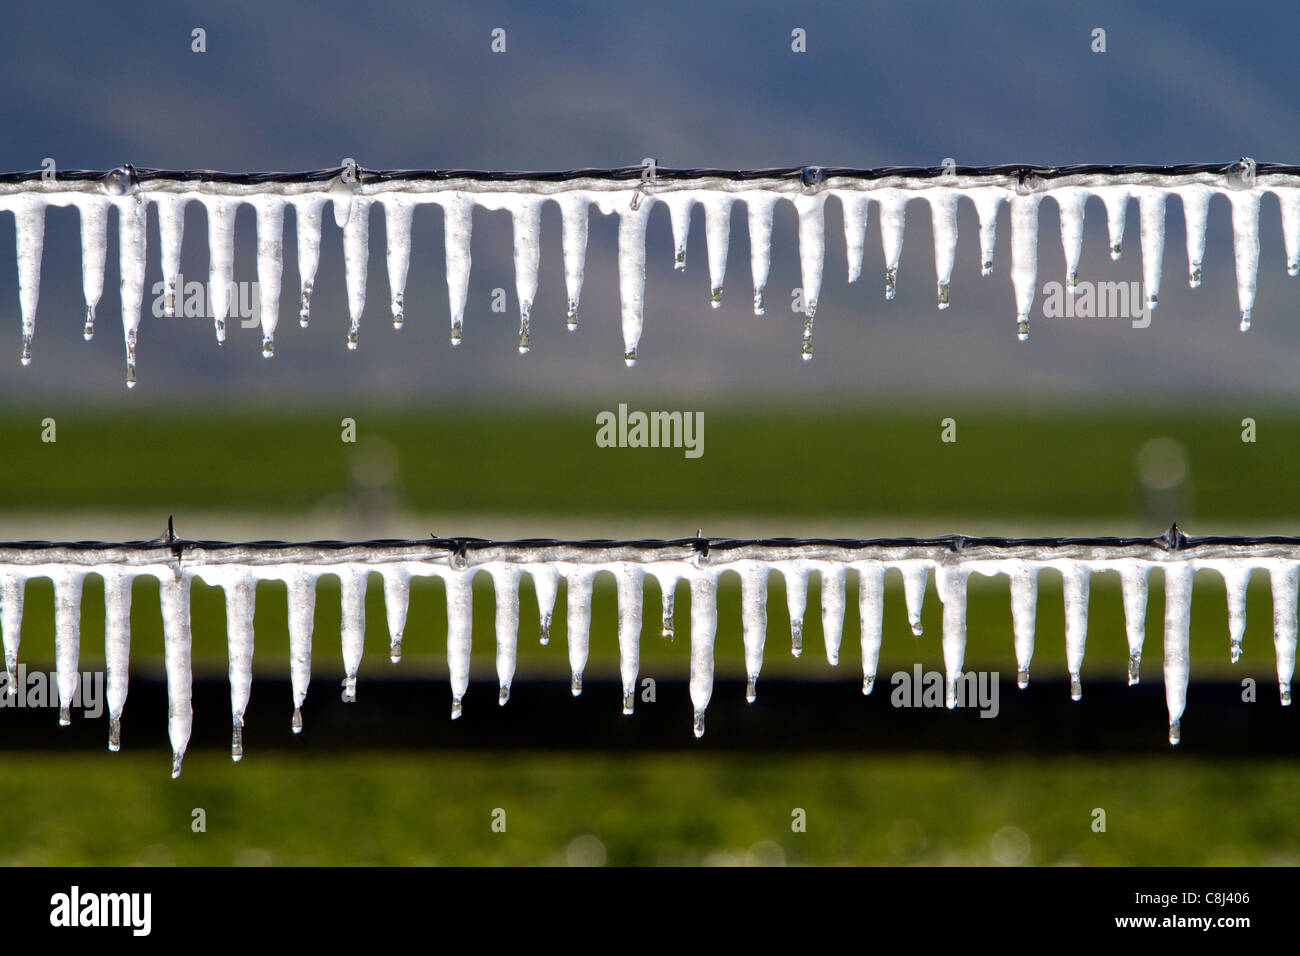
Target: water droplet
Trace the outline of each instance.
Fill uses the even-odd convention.
[[[634,712],[635,694],[634,690],[624,691],[622,707],[622,714],[625,716],[631,716]]]
[[[138,188],[138,178],[133,167],[127,163],[110,171],[105,175],[103,183],[106,193],[115,196],[121,196],[133,194]]]
[[[939,282],[937,290],[937,295],[938,299],[937,303],[938,309],[943,310],[949,308],[950,302],[950,287],[948,282]]]
[[[393,329],[401,329],[404,324],[404,292],[398,292],[393,295],[392,301],[393,321]]]
[[[20,361],[23,366],[29,366],[32,360],[31,351],[32,334],[24,332],[22,335],[22,340],[20,355]]]
[[[1241,312],[1240,329],[1243,332],[1250,331],[1252,320],[1252,309],[1246,309]]]
[[[802,619],[795,619],[791,621],[792,641],[792,655],[796,657],[801,656],[803,639],[802,629],[803,623]]]
[[[1019,341],[1027,341],[1029,334],[1029,323],[1027,319],[1022,318],[1017,321],[1017,336]]]
[[[1077,701],[1082,698],[1082,690],[1080,677],[1076,674],[1071,674],[1071,681],[1070,695],[1072,700]]]
[[[243,725],[242,720],[236,719],[233,724],[232,732],[231,751],[231,755],[232,761],[237,762],[241,761],[243,756]]]
[[[1129,686],[1137,685],[1140,681],[1140,675],[1141,653],[1130,654],[1128,666],[1128,682]]]
[[[1290,682],[1283,682],[1279,681],[1280,705],[1286,707],[1291,706],[1292,699]]]
[[[1297,257],[1288,261],[1287,266],[1287,275],[1294,276],[1300,275],[1300,256]]]
[[[120,719],[110,717],[109,724],[108,749],[112,752],[116,752],[120,751],[121,743],[121,724]]]
[[[1176,745],[1180,742],[1181,736],[1181,728],[1179,720],[1175,720],[1169,724],[1169,741],[1171,745]]]
[[[1071,292],[1077,291],[1078,283],[1078,273],[1077,272],[1071,272],[1067,278],[1067,286]]]
[[[1017,673],[1017,685],[1019,689],[1024,689],[1028,687],[1029,683],[1029,669],[1019,669]]]
[[[577,697],[581,695],[582,691],[582,674],[576,672],[572,674],[571,681],[571,692],[572,696]]]
[[[499,706],[504,707],[508,702],[510,698],[511,688],[510,683],[500,685],[498,702]]]
[[[183,751],[175,751],[173,755],[171,777],[176,780],[181,774],[182,764],[184,754]]]
[[[274,357],[275,351],[274,339],[270,334],[263,337],[262,348],[262,357],[269,358]]]
[[[755,292],[753,300],[753,311],[755,315],[765,315],[765,299],[764,290],[759,289]]]
[[[295,707],[292,714],[291,721],[291,729],[294,734],[301,734],[303,730],[303,720],[300,708]]]
[[[401,662],[402,652],[402,638],[399,633],[392,641],[390,645],[390,661],[395,664]]]
[[[711,291],[710,303],[712,308],[716,309],[720,308],[722,295],[722,287],[714,287]]]
[[[569,299],[567,304],[566,321],[566,326],[569,331],[574,331],[578,328],[579,308],[578,302],[574,299]]]
[[[462,697],[455,696],[453,700],[451,708],[450,719],[455,720],[459,719],[463,713]]]
[[[955,682],[949,680],[945,687],[945,705],[946,709],[953,710],[957,708],[957,698]]]
[[[885,283],[885,300],[894,300],[896,295],[897,267],[892,267],[887,269]]]
[[[357,322],[353,321],[347,336],[347,347],[349,351],[356,351],[359,345],[358,340],[359,326]]]
[[[550,638],[551,614],[548,612],[541,616],[539,631],[539,643],[544,646],[549,644]]]
[[[678,246],[675,252],[674,263],[674,269],[677,271],[685,271],[685,259],[686,251],[685,246]]]
[[[164,303],[164,317],[169,318],[176,318],[176,278],[168,278],[165,286]]]
[[[356,694],[357,678],[355,674],[346,675],[342,682],[343,691],[342,696],[343,701],[350,703],[356,703]]]
[[[451,344],[458,347],[461,344],[463,336],[463,328],[461,320],[453,320],[450,334]]]
[[[864,676],[862,686],[862,694],[865,696],[871,695],[874,685],[875,676]]]
[[[224,319],[214,319],[214,326],[216,339],[219,344],[224,344],[226,340],[226,323]]]
[[[991,275],[993,271],[993,260],[991,259],[986,260],[981,263],[981,275],[986,276]]]
[[[1198,288],[1202,283],[1202,269],[1201,262],[1193,262],[1190,268],[1189,277],[1189,287],[1194,288]]]
[[[91,341],[94,335],[95,315],[95,311],[94,306],[87,305],[86,310],[83,334],[85,341]]]
[[[1122,243],[1116,243],[1110,246],[1110,257],[1114,260],[1120,259],[1122,254]]]
[[[528,313],[526,311],[521,313],[519,332],[519,342],[518,346],[519,354],[527,354],[530,350],[530,322]]]
[[[756,701],[757,694],[756,687],[756,680],[751,677],[747,681],[745,696],[748,703],[752,703]]]
[[[805,318],[802,336],[801,349],[801,358],[805,361],[809,361],[813,358],[814,351],[812,338],[813,326],[813,318],[809,316]]]
[[[915,637],[920,637],[924,634],[923,625],[919,617],[918,618],[909,622],[910,629]]]
[[[314,283],[313,280],[304,280],[301,289],[300,314],[299,319],[301,327],[305,328],[309,326],[311,301]]]
[[[1230,659],[1231,663],[1235,664],[1239,662],[1242,652],[1242,643],[1240,639],[1235,637],[1230,637]]]
[[[693,729],[694,735],[697,739],[702,737],[705,732],[705,711],[702,709],[695,711],[694,716]]]
[[[70,707],[61,706],[59,710],[59,715],[58,720],[60,726],[66,726],[70,725]]]
[[[634,367],[637,363],[638,353],[636,348],[626,350],[624,356],[626,367]]]
[[[818,166],[806,166],[801,169],[800,176],[801,182],[804,187],[811,190],[822,185],[825,179],[825,173],[823,168]]]

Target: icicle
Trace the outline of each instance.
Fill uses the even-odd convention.
[[[390,638],[390,661],[395,664],[401,660],[403,635],[409,604],[411,574],[403,567],[382,569],[384,588],[386,615]]]
[[[1067,664],[1070,680],[1070,696],[1074,700],[1082,699],[1081,670],[1086,647],[1090,586],[1090,572],[1086,565],[1071,563],[1061,568],[1065,613],[1065,633]]]
[[[1118,260],[1122,254],[1122,244],[1126,221],[1127,207],[1130,195],[1127,187],[1112,186],[1110,187],[1095,187],[1093,193],[1103,200],[1107,213],[1109,242],[1109,250],[1112,260]]]
[[[810,360],[813,354],[812,331],[824,271],[825,239],[824,207],[828,193],[823,192],[810,195],[802,193],[793,200],[798,214],[801,284],[805,318],[802,337],[801,354],[804,360]]]
[[[1000,206],[1007,198],[1002,191],[994,188],[971,190],[969,194],[975,206],[980,222],[981,275],[986,276],[991,275],[993,268],[998,214]]]
[[[966,613],[968,572],[961,567],[941,566],[936,569],[936,587],[943,609],[943,625],[942,644],[945,667],[945,704],[949,710],[957,707],[957,684],[962,675],[967,639]]]
[[[567,326],[570,331],[577,329],[579,307],[584,275],[588,234],[589,200],[585,194],[577,191],[561,195],[558,200],[562,215],[562,239],[567,301]]]
[[[841,202],[846,246],[847,268],[847,281],[852,284],[860,277],[863,262],[868,215],[869,197],[865,192],[857,191],[837,193]]]
[[[706,239],[711,291],[710,304],[715,309],[720,307],[729,249],[731,211],[734,199],[733,195],[716,193],[704,196],[700,201],[705,210]]]
[[[130,200],[119,204],[120,297],[127,370],[126,382],[129,389],[136,385],[136,345],[142,310],[146,267],[146,205]]]
[[[355,196],[352,202],[350,212],[343,227],[343,239],[345,263],[345,276],[349,306],[350,324],[346,345],[350,351],[358,348],[358,333],[366,298],[369,251],[368,241],[370,200]],[[337,217],[339,206],[336,200],[335,211]]]
[[[21,641],[21,630],[26,577],[15,571],[2,571],[0,575],[0,635],[3,639],[6,674],[6,693],[10,698],[17,695],[17,656]]]
[[[1230,659],[1232,663],[1237,663],[1241,655],[1246,624],[1247,589],[1251,568],[1240,564],[1234,564],[1220,569],[1225,583],[1229,621]]]
[[[52,574],[54,588],[56,667],[59,701],[59,724],[65,726],[70,723],[70,712],[79,684],[80,616],[82,593],[85,572],[81,570],[62,569]]]
[[[130,615],[134,574],[119,568],[105,568],[100,572],[104,582],[105,598],[105,649],[106,693],[109,716],[109,733],[108,750],[116,752],[121,748],[121,719],[128,692],[130,643]]]
[[[1066,187],[1053,190],[1052,195],[1058,205],[1061,236],[1066,268],[1066,285],[1069,290],[1077,289],[1078,277],[1078,269],[1082,247],[1087,196],[1087,192],[1080,188]]]
[[[693,730],[698,739],[705,733],[705,713],[712,694],[714,678],[714,646],[717,622],[716,599],[716,578],[709,573],[698,573],[691,578],[691,647],[689,689],[694,712]]]
[[[229,311],[233,286],[234,230],[238,202],[220,197],[208,196],[203,199],[207,210],[209,238],[210,267],[209,292],[217,341],[223,344],[226,338],[226,321]]]
[[[750,192],[745,194],[751,258],[751,269],[754,293],[753,298],[754,315],[765,315],[765,291],[770,273],[772,227],[777,196],[769,193]]]
[[[1190,184],[1181,187],[1177,190],[1182,202],[1185,223],[1189,276],[1189,287],[1194,288],[1200,287],[1202,280],[1202,265],[1204,256],[1209,205],[1213,192],[1208,186],[1197,184]]]
[[[1041,201],[1041,195],[1017,195],[1011,198],[1011,276],[1015,292],[1017,316],[1017,334],[1020,341],[1025,341],[1029,334],[1029,317],[1035,297],[1037,274],[1038,207]]]
[[[1260,193],[1254,190],[1244,192],[1231,192],[1227,194],[1231,203],[1238,296],[1241,317],[1240,327],[1243,332],[1250,329],[1256,290],[1260,247],[1259,240]]]
[[[791,625],[792,655],[798,657],[802,655],[803,619],[805,614],[810,573],[809,567],[804,562],[796,562],[785,566],[782,571],[786,586],[787,607]]]
[[[519,619],[519,586],[521,572],[515,565],[497,565],[490,570],[494,586],[496,651],[496,666],[499,683],[498,705],[504,706],[509,700],[513,677],[516,669]]]
[[[756,684],[761,672],[766,635],[767,611],[768,567],[765,563],[753,562],[740,571],[741,583],[742,622],[746,672],[747,677],[746,700],[752,704],[756,699]]]
[[[674,270],[684,271],[691,214],[696,201],[692,192],[669,192],[662,195],[659,200],[668,207],[674,243]]]
[[[659,573],[656,576],[660,584],[662,600],[662,616],[661,637],[670,642],[675,640],[675,590],[679,579],[676,574]]]
[[[520,311],[519,352],[523,355],[530,350],[530,322],[531,310],[537,290],[540,254],[541,208],[542,200],[534,199],[523,202],[512,210],[516,288]]]
[[[345,229],[351,220],[355,212],[361,212],[356,203],[356,183],[347,181],[341,176],[333,180],[329,188],[329,197],[331,201],[335,223],[339,229]]]
[[[1273,187],[1273,191],[1279,201],[1285,252],[1287,260],[1286,267],[1288,274],[1292,276],[1300,275],[1300,188],[1290,187]]]
[[[468,688],[472,647],[473,616],[472,583],[474,571],[448,573],[445,578],[446,590],[448,630],[447,637],[447,655],[453,701],[451,711],[451,719],[458,719],[463,713],[463,698]]]
[[[903,242],[907,194],[891,189],[878,190],[877,200],[880,206],[881,235],[886,267],[885,298],[891,300],[895,299],[897,275]]]
[[[243,758],[243,736],[244,716],[251,692],[254,645],[254,624],[256,580],[249,572],[238,572],[224,582],[227,617],[229,672],[233,728],[232,732],[231,759],[237,762]]]
[[[34,334],[39,295],[45,223],[45,200],[39,196],[28,194],[21,197],[14,206],[16,238],[18,278],[22,334],[20,361],[25,366],[31,364],[31,345]]]
[[[1141,658],[1143,649],[1149,588],[1150,564],[1132,564],[1121,569],[1122,594],[1125,612],[1126,633],[1129,650],[1128,681],[1130,686],[1139,684]]]
[[[191,579],[186,575],[178,573],[176,577],[164,577],[159,580],[164,637],[164,657],[168,696],[168,730],[172,753],[172,778],[180,776],[182,761],[190,738],[192,726],[192,691],[190,603]]]
[[[931,213],[937,285],[937,305],[940,310],[949,308],[951,274],[954,266],[958,238],[957,215],[957,192],[951,189],[933,188],[927,192]]]
[[[879,563],[859,564],[859,595],[860,639],[862,658],[863,678],[862,695],[869,695],[873,689],[882,641],[885,574],[885,566]]]
[[[1143,281],[1146,298],[1146,307],[1153,309],[1157,306],[1165,243],[1166,203],[1167,195],[1164,189],[1144,188],[1138,192],[1141,237]]]
[[[159,228],[161,266],[164,284],[163,316],[173,319],[177,313],[177,295],[184,296],[184,290],[177,287],[180,276],[185,210],[188,200],[184,195],[159,191],[152,197],[156,206]],[[276,199],[271,201],[282,210],[283,206],[280,200]]]
[[[446,270],[451,320],[451,343],[458,346],[462,339],[463,321],[467,301],[471,266],[472,202],[465,194],[454,193],[442,202],[444,214],[444,238]]]
[[[539,620],[539,643],[543,645],[550,644],[550,630],[557,596],[559,575],[557,569],[550,565],[532,566],[530,572],[538,604]]]
[[[842,565],[823,566],[820,571],[821,586],[822,620],[826,653],[828,663],[834,666],[839,664],[839,653],[845,614],[846,568]]]
[[[639,647],[642,622],[642,595],[644,572],[639,566],[630,564],[621,567],[616,571],[618,598],[619,624],[618,636],[620,653],[620,671],[623,695],[622,711],[625,716],[633,713],[639,669]]]
[[[366,596],[369,569],[363,566],[351,565],[339,569],[341,592],[342,653],[345,670],[342,699],[347,702],[355,702],[357,678],[364,647]],[[357,215],[364,215],[363,208],[358,208],[353,212]]]
[[[386,259],[393,327],[399,329],[404,325],[404,294],[409,268],[414,206],[403,197],[391,197],[383,200],[387,249]]]
[[[645,200],[636,209],[624,208],[619,211],[619,279],[621,315],[625,362],[629,367],[635,365],[637,360],[637,349],[643,326],[645,279],[645,235],[650,212],[654,204],[653,196]],[[710,261],[714,244],[710,241]]]
[[[591,618],[591,603],[595,570],[583,567],[576,567],[566,575],[567,587],[567,623],[568,653],[571,672],[571,692],[574,697],[581,695],[583,674],[589,655],[589,633]]]
[[[919,638],[923,633],[922,613],[929,568],[924,562],[903,562],[899,566],[903,576],[905,602],[909,624],[913,634]]]
[[[1294,674],[1297,645],[1297,584],[1300,579],[1300,565],[1289,563],[1273,569],[1271,573],[1274,610],[1274,641],[1280,700],[1282,706],[1291,706],[1291,684]]]
[[[87,341],[93,338],[96,309],[103,292],[107,250],[107,225],[109,202],[103,199],[84,197],[78,204],[81,220],[81,239],[83,270],[83,291],[86,307],[83,335]]]
[[[288,576],[287,587],[291,690],[293,707],[291,728],[294,733],[301,733],[303,725],[301,711],[310,685],[312,645],[315,606],[316,578],[314,574],[298,568]]]
[[[277,199],[256,201],[255,205],[257,225],[257,263],[259,298],[259,317],[263,335],[262,353],[265,358],[274,355],[274,336],[278,323],[283,263],[283,238],[284,204]]]
[[[307,327],[310,320],[311,299],[320,255],[322,213],[325,199],[318,194],[294,198],[296,225],[298,269],[301,283],[300,311],[299,316],[300,326]]]
[[[1165,566],[1165,597],[1164,676],[1169,722],[1169,742],[1175,746],[1181,739],[1181,720],[1185,707],[1189,676],[1189,652],[1190,620],[1193,580],[1193,569],[1184,562],[1170,563]]]
[[[1017,661],[1017,685],[1021,690],[1029,685],[1029,677],[1035,642],[1038,577],[1038,567],[1026,564],[1021,564],[1009,572],[1015,653]]]

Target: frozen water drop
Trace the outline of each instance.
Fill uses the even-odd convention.
[[[105,190],[108,194],[115,196],[133,195],[138,189],[138,178],[134,169],[130,164],[124,164],[106,173],[103,183]]]
[[[765,307],[765,297],[764,290],[759,290],[755,292],[753,300],[753,311],[755,315],[764,315],[766,310]]]
[[[392,319],[394,329],[400,329],[403,327],[405,319],[404,314],[404,292],[395,292],[392,297]]]
[[[275,352],[275,346],[273,336],[267,335],[263,337],[262,348],[262,356],[265,358],[270,358],[274,356]]]
[[[571,692],[572,696],[577,697],[581,695],[582,691],[582,674],[574,672],[571,677]]]
[[[358,341],[359,325],[354,321],[349,330],[347,337],[347,347],[349,351],[356,351],[358,348]]]
[[[1292,699],[1291,692],[1291,687],[1289,682],[1279,682],[1280,702],[1281,706],[1286,707],[1291,706]]]
[[[1202,283],[1202,263],[1198,261],[1191,264],[1189,272],[1189,288],[1199,288]]]
[[[530,322],[528,314],[523,313],[520,320],[518,346],[519,354],[523,355],[529,352],[531,347],[530,330]]]
[[[83,333],[84,341],[91,341],[94,335],[95,317],[95,310],[94,306],[87,305],[86,309]]]
[[[164,296],[164,317],[169,318],[176,318],[176,278],[167,279]]]
[[[30,366],[32,360],[31,349],[32,337],[31,333],[24,332],[22,335],[20,358],[20,363],[24,366]]]
[[[454,697],[451,708],[450,719],[455,720],[459,719],[463,713],[463,705],[461,697]]]
[[[702,738],[705,732],[705,711],[701,709],[694,712],[693,733],[696,738]]]
[[[577,300],[570,298],[567,303],[566,320],[566,326],[569,331],[574,331],[578,328],[579,310],[579,304]]]
[[[294,734],[301,734],[303,730],[303,720],[300,708],[295,707],[291,719],[291,729]]]
[[[70,725],[70,708],[62,705],[59,710],[59,715],[58,720],[60,726],[66,726]]]
[[[390,659],[391,663],[396,664],[401,661],[402,653],[402,638],[399,633],[392,641],[390,645]]]
[[[802,652],[803,632],[802,634],[803,620],[797,618],[791,621],[792,641],[792,655],[796,657],[801,656]]]
[[[214,319],[214,324],[215,336],[218,344],[224,344],[226,340],[226,323],[224,319]]]
[[[634,712],[635,694],[634,690],[624,691],[622,706],[622,714],[625,716],[631,716]]]
[[[237,762],[241,761],[244,753],[243,740],[243,725],[242,720],[236,719],[233,724],[232,730],[231,751],[231,757],[232,761]]]
[[[1077,290],[1078,284],[1078,275],[1077,271],[1069,274],[1067,278],[1067,287],[1072,291]]]
[[[721,307],[722,287],[713,287],[711,291],[710,303],[712,308],[717,309]]]
[[[1020,318],[1017,323],[1017,336],[1019,341],[1026,341],[1029,336],[1029,323],[1026,319]]]
[[[992,274],[993,270],[993,259],[986,259],[981,264],[981,276],[988,276]]]
[[[539,643],[544,646],[549,644],[550,638],[551,614],[549,612],[542,615],[539,628]]]
[[[1070,694],[1072,700],[1077,701],[1082,698],[1082,690],[1080,677],[1076,674],[1071,674],[1070,679],[1071,683]]]
[[[1117,260],[1121,258],[1122,252],[1122,243],[1115,243],[1110,246],[1110,256],[1112,260]]]
[[[624,356],[626,367],[634,367],[637,363],[638,357],[638,353],[636,348],[632,348],[625,351]]]
[[[684,246],[678,246],[675,252],[674,263],[674,269],[677,271],[685,271],[685,259],[686,251]]]
[[[506,683],[501,685],[499,689],[499,693],[498,702],[499,706],[504,707],[508,702],[510,698],[511,688],[510,684]]]
[[[1128,682],[1129,686],[1137,685],[1140,681],[1141,652],[1130,654],[1128,665]]]
[[[343,701],[350,703],[356,703],[356,696],[357,678],[354,673],[345,677],[342,682],[343,691],[342,696]]]
[[[747,679],[746,691],[745,693],[747,703],[752,703],[756,701],[757,694],[756,687],[756,680],[752,677]]]
[[[862,684],[862,694],[865,696],[869,696],[872,692],[874,685],[875,676],[864,676]]]
[[[171,774],[172,779],[177,779],[181,775],[183,756],[183,752],[173,752],[172,767]]]
[[[897,271],[897,267],[893,267],[886,270],[885,291],[884,295],[886,300],[894,300],[896,293]]]
[[[1242,652],[1242,643],[1240,638],[1234,635],[1230,639],[1230,662],[1234,664],[1239,662]]]
[[[314,280],[308,279],[302,282],[301,290],[300,311],[299,319],[301,327],[305,328],[309,326],[310,320],[311,299],[314,285]]]
[[[814,352],[812,336],[814,319],[811,314],[805,317],[804,325],[802,334],[801,351],[801,357],[804,361],[808,361],[812,359]]]
[[[453,346],[459,346],[463,338],[463,327],[460,321],[453,321],[450,336],[450,341]]]
[[[1169,725],[1169,733],[1168,738],[1171,745],[1178,745],[1181,739],[1181,720],[1174,720]]]
[[[1245,309],[1241,311],[1240,326],[1240,331],[1245,332],[1250,330],[1252,322],[1252,311],[1249,309]]]
[[[1020,689],[1026,689],[1029,685],[1029,673],[1028,669],[1019,669],[1017,673],[1017,687]]]
[[[119,718],[110,717],[109,726],[108,749],[112,752],[116,752],[120,751],[121,743],[121,723]]]
[[[940,310],[949,309],[950,301],[950,285],[946,282],[939,282],[937,290],[937,305]]]

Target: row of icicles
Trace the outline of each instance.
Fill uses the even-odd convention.
[[[56,662],[61,724],[68,724],[79,681],[81,587],[88,572],[104,579],[109,750],[119,750],[129,668],[131,588],[136,576],[150,575],[160,579],[173,774],[178,776],[192,727],[190,586],[194,576],[224,589],[233,723],[232,758],[242,758],[244,716],[251,690],[256,585],[262,579],[286,583],[294,732],[302,732],[302,710],[311,676],[311,651],[317,580],[326,574],[340,577],[345,700],[354,701],[365,633],[365,591],[370,572],[382,574],[393,663],[400,659],[412,576],[436,575],[446,582],[451,719],[460,718],[469,680],[473,618],[472,580],[480,569],[494,582],[499,704],[507,703],[516,667],[520,581],[527,572],[537,593],[541,643],[547,644],[561,571],[555,564],[496,562],[464,570],[423,563],[259,566],[209,565],[192,572],[162,566],[80,565],[0,568],[0,611],[9,693],[14,694],[25,585],[30,578],[49,577],[54,581]],[[740,574],[747,700],[754,701],[766,640],[768,575],[777,570],[785,577],[794,655],[800,656],[810,575],[821,576],[821,615],[828,663],[837,665],[846,608],[847,571],[857,572],[864,694],[871,694],[881,648],[886,570],[901,570],[910,630],[920,636],[922,606],[931,567],[943,609],[942,638],[948,708],[956,707],[966,647],[966,582],[971,573],[1009,575],[1018,686],[1027,687],[1034,646],[1039,569],[1055,567],[1063,578],[1067,661],[1072,699],[1081,698],[1091,573],[1098,570],[1120,571],[1129,651],[1129,684],[1137,684],[1145,632],[1149,574],[1155,562],[1128,559],[1117,561],[1007,561],[977,569],[925,560],[873,561],[738,561],[729,568]],[[615,563],[567,566],[567,632],[572,694],[579,695],[588,658],[593,584],[597,573],[611,571],[617,583],[619,649],[624,715],[633,713],[638,676],[644,580],[648,574],[659,581],[663,598],[662,633],[672,639],[675,585],[684,580],[690,588],[690,688],[696,737],[703,736],[705,712],[713,691],[718,578],[727,568],[690,568],[680,563],[651,564]],[[1275,644],[1281,703],[1288,706],[1295,661],[1300,563],[1234,559],[1204,563],[1222,573],[1227,589],[1231,661],[1240,658],[1246,618],[1246,587],[1252,568],[1267,567],[1273,582]],[[1165,578],[1164,674],[1171,743],[1178,744],[1190,673],[1189,647],[1193,562],[1161,562]]]
[[[1012,265],[1018,337],[1027,338],[1037,278],[1038,204],[1049,193],[1058,204],[1069,291],[1077,287],[1086,201],[1097,196],[1106,207],[1111,258],[1120,258],[1129,199],[1139,203],[1146,308],[1157,305],[1165,238],[1165,208],[1169,194],[1179,195],[1184,212],[1190,286],[1200,285],[1210,198],[1218,192],[1231,202],[1241,329],[1250,328],[1258,268],[1260,199],[1268,191],[1279,199],[1289,275],[1300,275],[1300,186],[1255,184],[1252,161],[1243,160],[1214,185],[1166,176],[1167,184],[1055,185],[1030,175],[1015,186],[947,186],[941,178],[918,188],[840,188],[826,185],[816,166],[804,171],[802,192],[750,183],[730,190],[639,184],[622,189],[542,191],[544,184],[526,179],[495,184],[491,192],[461,191],[442,183],[367,193],[339,177],[319,191],[286,193],[282,185],[264,183],[238,195],[143,186],[130,165],[107,173],[98,191],[60,191],[39,185],[0,198],[0,206],[15,212],[24,365],[31,362],[47,205],[76,205],[81,216],[86,339],[91,339],[104,280],[108,207],[118,208],[122,309],[129,387],[136,383],[136,348],[144,291],[147,204],[156,206],[160,233],[164,316],[175,317],[185,208],[193,200],[206,206],[210,255],[209,293],[217,340],[224,342],[232,298],[235,211],[242,202],[256,209],[259,304],[263,355],[274,355],[283,262],[284,207],[296,208],[301,325],[307,327],[320,252],[322,209],[329,200],[343,237],[349,315],[348,348],[356,349],[365,300],[370,205],[378,201],[385,209],[388,275],[394,328],[403,326],[414,206],[433,202],[442,207],[453,346],[461,341],[468,290],[473,207],[507,210],[512,213],[520,353],[531,349],[531,312],[538,281],[542,205],[553,199],[561,209],[568,329],[576,329],[586,255],[589,204],[606,214],[618,213],[621,314],[625,362],[635,365],[644,312],[645,235],[650,209],[660,202],[668,207],[674,239],[674,268],[684,269],[691,210],[697,202],[704,208],[712,307],[719,308],[727,262],[732,205],[739,198],[747,207],[755,313],[764,314],[774,207],[783,198],[797,208],[804,322],[801,353],[806,360],[813,355],[812,330],[823,276],[825,200],[833,194],[841,201],[850,283],[861,274],[869,202],[877,203],[886,268],[885,299],[895,298],[907,200],[920,197],[929,203],[933,225],[938,308],[948,308],[957,240],[956,201],[965,194],[980,216],[981,274],[992,273],[998,209],[1006,201],[1011,207]]]

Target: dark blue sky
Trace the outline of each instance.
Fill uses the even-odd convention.
[[[1025,162],[1299,161],[1299,68],[1293,5],[1204,3],[946,4],[473,3],[141,3],[128,6],[42,2],[11,7],[0,43],[5,89],[0,169],[31,169],[50,156],[63,168],[135,165],[236,170],[323,168],[351,155],[368,167],[560,168],[632,164],[649,155],[676,166],[858,165]],[[737,206],[724,309],[709,310],[701,211],[697,210],[686,274],[673,275],[666,209],[651,218],[643,362],[630,372],[620,362],[614,223],[593,213],[582,331],[564,332],[558,212],[547,208],[532,355],[516,355],[509,217],[479,213],[465,345],[450,351],[439,213],[417,213],[406,328],[396,334],[387,321],[381,212],[373,213],[371,293],[358,354],[346,354],[341,241],[328,216],[313,328],[299,331],[286,295],[277,358],[261,361],[256,331],[235,329],[219,351],[205,321],[144,319],[136,403],[186,394],[288,398],[344,388],[365,395],[629,396],[634,394],[853,398],[888,391],[1072,399],[1296,392],[1300,345],[1295,305],[1300,282],[1285,275],[1276,203],[1265,200],[1256,330],[1238,334],[1227,203],[1212,207],[1205,287],[1187,291],[1180,210],[1171,203],[1162,301],[1151,328],[1137,332],[1122,322],[1038,319],[1030,343],[1015,342],[1004,211],[995,276],[979,278],[974,212],[964,203],[951,310],[937,313],[928,211],[911,205],[897,301],[883,302],[879,235],[873,209],[862,281],[846,285],[838,205],[828,206],[828,264],[813,363],[798,361],[799,317],[777,308],[763,321],[751,316],[745,212]],[[82,343],[77,215],[63,209],[50,214],[34,366],[19,367],[17,293],[13,265],[0,267],[0,390],[18,397],[68,391],[123,401],[114,244],[96,341]],[[1122,262],[1106,258],[1102,209],[1090,204],[1082,277],[1103,280],[1141,278],[1134,207]],[[778,211],[771,290],[799,284],[793,212]],[[1043,204],[1039,286],[1063,272],[1054,204]],[[190,208],[184,274],[207,278],[203,211]],[[253,214],[240,211],[235,278],[253,280]],[[501,316],[487,307],[493,287],[510,289],[512,312]],[[13,230],[0,229],[0,264],[13,262]],[[808,53],[791,53],[790,30],[806,29]],[[191,53],[190,30],[205,28],[208,52]],[[507,30],[507,53],[489,52],[493,28]],[[1090,52],[1093,28],[1107,30],[1107,53]],[[151,226],[150,285],[158,277],[156,227]],[[290,238],[285,288],[298,284]]]

